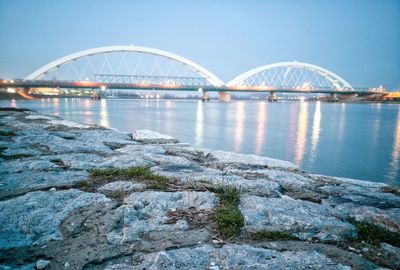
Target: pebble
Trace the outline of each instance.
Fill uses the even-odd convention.
[[[51,262],[47,260],[43,260],[41,259],[37,261],[35,267],[36,265],[36,269],[45,269],[50,263]]]

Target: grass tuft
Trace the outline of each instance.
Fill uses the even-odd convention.
[[[250,238],[254,240],[266,240],[277,241],[282,240],[286,241],[293,240],[299,240],[299,238],[295,236],[290,232],[286,231],[275,231],[261,230],[263,231],[259,231],[253,234],[251,234]]]
[[[400,247],[400,232],[391,232],[379,226],[370,223],[365,221],[358,221],[350,216],[347,221],[354,225],[357,231],[358,235],[358,240],[367,242],[374,245],[378,244],[382,241],[395,246]]]
[[[218,207],[215,211],[212,216],[213,221],[215,222],[218,230],[220,234],[226,237],[230,237],[235,236],[240,234],[241,229],[244,225],[244,218],[240,210],[235,207],[231,206],[221,206],[223,207]]]
[[[231,183],[227,184],[223,182],[216,185],[206,185],[204,186],[208,191],[216,193],[216,194],[219,199],[219,204],[212,215],[212,219],[215,223],[219,234],[225,237],[233,237],[239,235],[244,224],[244,218],[242,214],[238,208],[240,202],[241,188]]]
[[[143,181],[147,183],[147,188],[150,189],[165,190],[168,186],[169,181],[166,177],[153,174],[148,167],[141,166],[139,167],[119,168],[115,168],[95,169],[90,171],[92,177],[98,178],[104,180],[127,180],[130,178],[135,178],[135,180]]]
[[[0,136],[9,137],[11,137],[16,135],[13,131],[1,130],[0,131]]]

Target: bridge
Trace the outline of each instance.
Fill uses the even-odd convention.
[[[339,94],[355,94],[364,95],[381,94],[383,89],[371,88],[359,88],[351,86],[346,80],[331,71],[315,65],[296,61],[275,63],[258,67],[243,73],[226,83],[210,71],[194,62],[180,56],[161,50],[129,45],[127,46],[115,46],[95,48],[74,53],[63,57],[51,62],[36,70],[24,79],[4,80],[0,81],[0,88],[6,88],[11,87],[27,89],[32,88],[68,88],[91,89],[102,92],[111,89],[118,89],[172,91],[197,91],[201,93],[203,99],[208,99],[208,92],[219,92],[220,100],[227,101],[231,100],[231,93],[248,92],[269,92],[271,101],[276,100],[276,93],[321,93],[330,94],[334,97]]]

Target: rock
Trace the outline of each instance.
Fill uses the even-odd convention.
[[[358,221],[365,221],[376,225],[384,228],[389,231],[396,232],[400,231],[400,208],[395,208],[383,210],[378,208],[366,206],[360,206],[356,204],[352,203],[345,203],[336,206],[335,209],[342,215],[346,215],[350,217],[354,218]]]
[[[179,141],[171,136],[148,130],[137,130],[132,134],[133,140],[143,143],[150,144],[159,144],[174,143],[178,143]]]
[[[238,167],[243,166],[247,167],[252,166],[259,166],[271,168],[280,168],[290,170],[294,170],[298,169],[298,166],[286,161],[279,160],[255,155],[247,154],[242,154],[236,153],[217,150],[212,152],[211,153],[209,158],[208,165],[217,168],[222,169],[229,166],[232,167]]]
[[[256,196],[244,196],[241,198],[240,209],[244,216],[245,220],[245,231],[252,233],[264,230],[273,231],[290,231],[303,240],[316,238],[322,241],[330,242],[355,237],[356,233],[354,226],[335,217],[334,211],[328,207],[306,201],[294,200],[286,196],[279,198],[264,198]]]
[[[61,165],[58,164],[58,167],[67,168],[70,170],[88,170],[98,168],[100,163],[102,162],[104,158],[96,154],[86,153],[67,153],[69,154],[53,155],[47,155],[40,158],[43,160],[48,160],[53,162],[58,163],[57,161],[61,161]]]
[[[35,270],[35,264],[33,263],[29,264],[21,265],[6,265],[0,264],[0,270]]]
[[[37,261],[35,265],[36,267],[36,269],[45,269],[50,263],[51,262],[47,260],[43,260],[41,259]]]
[[[107,192],[122,191],[126,191],[141,190],[145,188],[145,185],[141,183],[135,183],[127,181],[116,181],[104,185],[99,188],[98,189],[99,192]]]
[[[90,141],[86,141],[70,140],[48,133],[41,133],[43,134],[28,135],[22,136],[18,136],[15,140],[16,145],[23,147],[30,147],[36,149],[39,147],[47,149],[51,153],[57,154],[76,153],[99,153],[103,155],[112,154],[113,152],[110,148],[101,143]]]
[[[139,145],[128,145],[122,148],[116,149],[116,151],[121,153],[124,154],[135,154],[140,153],[153,154],[157,154],[162,155],[166,152],[164,148],[160,146],[156,145],[143,145],[137,144]]]
[[[13,248],[30,246],[35,240],[38,244],[42,244],[50,240],[61,240],[60,223],[74,209],[96,203],[110,201],[104,195],[100,194],[87,193],[77,190],[72,189],[67,191],[45,192],[41,191],[28,193],[19,197],[4,201],[0,201],[0,250],[7,250]]]
[[[27,157],[40,155],[43,153],[40,150],[32,148],[25,148],[21,146],[20,148],[13,146],[2,151],[1,154],[6,157],[10,158],[14,158]]]
[[[128,145],[115,151],[120,152],[126,155],[130,155],[137,156],[140,158],[145,159],[149,161],[153,164],[168,164],[185,165],[189,165],[192,163],[184,157],[177,156],[173,156],[165,155],[165,149],[158,145]]]
[[[328,199],[324,200],[324,203],[334,206],[344,203],[353,203],[360,206],[369,206],[382,209],[400,208],[400,196],[390,193],[385,193],[381,192],[376,188],[370,188],[365,186],[359,185],[340,185],[338,186],[324,186],[320,188],[324,193],[330,195]]]
[[[26,115],[25,119],[34,120],[54,120],[57,119],[53,116],[40,115],[32,114],[27,116]]]
[[[177,180],[184,185],[195,185],[202,186],[202,184],[225,185],[235,185],[242,188],[244,192],[256,195],[270,197],[280,197],[280,185],[271,181],[261,179],[253,180],[247,180],[241,177],[235,176],[237,175],[228,174],[216,169],[207,168],[196,165],[174,165],[163,165],[152,167],[151,170],[153,173]]]
[[[0,174],[11,173],[18,173],[30,171],[47,171],[56,169],[58,166],[48,160],[44,160],[35,158],[24,158],[24,159],[8,161],[5,162],[0,164]]]
[[[188,229],[188,223],[184,220],[179,220],[174,224],[166,224],[169,209],[188,209],[192,207],[198,210],[211,210],[215,205],[217,201],[215,195],[209,192],[173,192],[145,191],[143,192],[133,193],[124,199],[124,205],[117,209],[122,215],[123,223],[121,229],[113,230],[106,235],[109,242],[115,244],[128,242],[139,241],[144,233],[148,233],[156,230],[161,235],[162,232],[184,231]]]
[[[150,160],[147,155],[141,152],[137,152],[136,154],[125,154],[115,155],[105,158],[99,163],[98,162],[98,167],[103,168],[111,167],[118,168],[139,167],[146,166],[144,167],[152,166],[156,165],[154,161]]]
[[[69,128],[86,129],[96,127],[92,125],[82,124],[80,123],[67,120],[59,119],[55,119],[53,120],[48,121],[48,124],[57,125],[61,125]]]
[[[78,182],[86,179],[88,175],[89,175],[87,171],[58,170],[56,171],[26,171],[19,173],[5,174],[0,177],[0,198],[22,194],[31,191],[53,187],[70,187],[74,184]]]
[[[289,252],[291,251],[280,252],[269,249],[251,247],[248,245],[227,244],[220,248],[215,248],[210,245],[204,245],[192,248],[183,248],[147,254],[143,256],[143,260],[139,265],[133,266],[126,263],[115,264],[105,268],[106,270],[125,269],[211,269],[242,269],[332,269],[351,270],[349,266],[335,263],[325,256],[316,252]]]

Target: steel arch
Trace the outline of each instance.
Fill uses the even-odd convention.
[[[255,75],[260,72],[277,67],[287,67],[304,68],[313,72],[315,72],[325,78],[337,88],[335,89],[342,90],[344,87],[348,90],[352,90],[353,88],[348,82],[338,75],[330,71],[319,66],[307,63],[294,61],[290,62],[282,62],[261,66],[250,70],[236,77],[227,83],[227,86],[236,86],[238,85],[250,77]]]
[[[135,52],[144,53],[161,56],[177,61],[191,68],[195,71],[200,74],[204,77],[214,86],[220,86],[224,84],[222,80],[212,73],[203,67],[187,59],[177,55],[164,51],[156,49],[150,48],[131,45],[123,45],[121,46],[111,46],[94,48],[77,52],[63,57],[58,59],[43,66],[32,73],[25,78],[25,80],[34,80],[39,79],[43,76],[48,72],[55,68],[59,67],[59,66],[83,57],[84,57],[102,53],[117,52]]]

